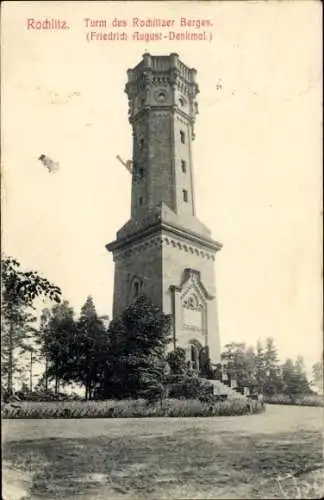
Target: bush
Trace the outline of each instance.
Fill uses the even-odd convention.
[[[24,401],[19,403],[5,405],[2,409],[2,418],[12,419],[19,418],[47,419],[48,418],[123,418],[146,417],[194,417],[227,416],[243,415],[251,413],[258,413],[262,411],[261,404],[257,401],[252,401],[250,407],[248,401],[240,400],[235,400],[211,403],[205,403],[195,399],[180,400],[172,399],[166,399],[161,407],[160,403],[148,404],[147,400],[142,399],[132,400],[86,401],[42,402],[28,402]]]
[[[314,394],[310,395],[298,395],[292,396],[281,394],[271,396],[265,396],[264,401],[270,404],[290,405],[309,406],[317,406],[324,407],[324,396]]]
[[[170,384],[170,389],[169,394],[171,398],[198,399],[205,401],[208,401],[211,397],[213,393],[213,386],[207,380],[200,378],[196,376],[180,376],[177,380]]]
[[[184,349],[179,347],[176,347],[173,351],[169,352],[166,359],[168,364],[169,364],[171,371],[174,374],[181,374],[186,372],[187,368],[186,357],[186,353]]]

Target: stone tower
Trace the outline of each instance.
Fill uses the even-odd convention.
[[[140,295],[145,294],[167,314],[173,314],[173,346],[186,348],[188,363],[197,370],[207,347],[213,364],[220,362],[220,346],[218,326],[214,267],[215,255],[222,245],[212,239],[210,231],[196,216],[195,208],[192,151],[195,118],[198,111],[196,97],[199,91],[196,81],[196,69],[191,69],[181,62],[178,55],[173,53],[168,56],[153,56],[146,53],[140,63],[127,71],[128,79],[125,90],[129,103],[129,119],[133,133],[132,191],[131,202],[131,217],[117,233],[116,240],[107,245],[107,249],[112,252],[115,265],[113,311],[114,318]]]

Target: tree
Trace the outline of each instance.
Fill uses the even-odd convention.
[[[76,324],[74,320],[74,313],[73,308],[69,305],[68,301],[63,301],[63,303],[53,306],[50,317],[47,320],[46,324],[41,332],[40,342],[41,344],[41,354],[47,361],[46,379],[51,380],[55,380],[55,393],[58,392],[60,381],[67,383],[75,380],[76,374],[76,370],[78,335]]]
[[[59,302],[61,293],[60,289],[34,271],[24,272],[20,270],[20,264],[17,260],[10,257],[2,257],[1,262],[1,316],[2,336],[1,343],[2,353],[1,357],[2,361],[2,373],[7,379],[7,391],[12,394],[13,386],[13,376],[19,369],[19,364],[16,355],[26,351],[28,344],[26,343],[33,331],[32,324],[35,320],[34,316],[31,312],[33,308],[33,302],[35,298],[41,295],[47,296],[51,300]]]
[[[171,318],[163,313],[160,309],[152,304],[147,297],[139,297],[136,302],[132,304],[117,318],[110,323],[108,331],[109,335],[109,347],[105,373],[105,380],[102,393],[107,396],[107,394],[114,397],[136,397],[147,385],[142,383],[147,373],[158,365],[160,361],[164,359],[166,347],[171,341],[170,332]]]
[[[322,394],[323,392],[323,359],[321,359],[321,360],[315,363],[314,364],[312,368],[313,380],[314,385],[319,389]]]
[[[258,341],[257,344],[256,348],[255,363],[255,371],[256,389],[259,393],[263,393],[266,379],[266,373],[263,347],[260,341]]]
[[[233,342],[225,345],[224,350],[221,355],[225,370],[229,380],[236,379],[238,387],[247,387],[251,388],[255,386],[255,356],[253,348],[247,348],[244,343],[239,343]]]
[[[53,300],[59,303],[60,301],[61,292],[60,288],[54,285],[45,278],[41,277],[36,271],[32,271],[24,272],[20,270],[20,264],[17,260],[10,257],[4,257],[1,261],[1,274],[2,300],[6,302],[24,303],[26,305],[32,305],[34,299],[41,295],[47,296],[51,300]]]
[[[30,341],[35,331],[33,326],[36,321],[36,317],[20,302],[2,303],[1,320],[2,331],[1,334],[1,377],[6,380],[6,390],[10,395],[13,391],[13,383],[14,375],[21,375],[24,370],[21,360],[22,355],[30,350]]]
[[[295,377],[295,368],[292,359],[289,358],[283,363],[282,368],[283,391],[286,395],[290,395],[292,396],[298,393],[299,392],[298,388],[298,384]]]
[[[108,355],[108,334],[104,326],[103,322],[99,319],[91,296],[89,296],[82,308],[80,317],[77,322],[78,340],[76,358],[77,364],[75,381],[83,384],[85,388],[85,398],[87,399],[93,395],[96,386],[102,381],[105,363]]]
[[[85,387],[85,399],[92,397],[96,386],[102,381],[108,352],[108,335],[103,323],[98,317],[92,298],[88,297],[81,310],[79,319],[75,321],[74,312],[67,301],[53,307],[51,311],[43,311],[39,333],[39,342],[41,346],[41,353],[46,362],[46,367],[44,377],[47,386],[47,379],[55,379],[55,392],[58,392],[59,383],[76,383]]]
[[[266,339],[266,344],[264,353],[263,358],[265,374],[264,380],[264,384],[263,389],[265,394],[270,396],[277,393],[281,392],[283,388],[282,379],[278,359],[277,348],[275,347],[274,340],[270,337]]]
[[[42,377],[43,390],[48,391],[48,353],[45,345],[46,339],[47,331],[49,327],[49,323],[51,316],[51,312],[48,308],[44,308],[41,313],[40,320],[39,328],[35,335],[35,339],[36,345],[40,346],[40,358],[45,362],[45,366],[44,373]]]
[[[301,356],[298,356],[294,366],[295,370],[295,375],[297,379],[300,393],[303,394],[308,394],[312,393],[312,391],[310,387],[310,384],[308,380],[306,371],[303,359]]]
[[[169,392],[168,379],[169,372],[167,363],[160,362],[155,366],[150,366],[142,373],[142,377],[141,384],[143,387],[140,393],[142,395],[150,402],[154,402],[159,400],[162,409],[164,399],[167,398]]]
[[[28,369],[29,373],[29,389],[31,393],[33,390],[33,380],[34,372],[33,374],[34,363],[38,361],[39,361],[39,359],[37,351],[34,345],[32,343],[26,346],[26,351],[29,355]]]
[[[301,394],[307,394],[311,393],[311,391],[307,378],[304,366],[303,359],[299,356],[295,362],[288,358],[282,366],[282,370],[283,390],[284,394],[294,397]]]

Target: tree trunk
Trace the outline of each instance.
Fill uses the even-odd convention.
[[[86,400],[89,399],[91,399],[91,391],[90,368],[87,373],[86,380]],[[88,361],[88,365],[89,367],[89,363]]]
[[[59,390],[59,381],[57,375],[55,378],[55,395],[57,395]]]
[[[30,355],[31,355],[30,364],[30,392],[32,392],[33,388],[33,353],[31,350]]]
[[[85,399],[87,402],[88,398],[88,394],[89,390],[88,385],[87,383],[85,386]]]
[[[47,393],[48,389],[48,361],[47,356],[46,354],[45,361],[45,390]]]
[[[8,394],[12,394],[13,390],[13,338],[13,322],[11,321],[10,320],[9,335],[8,357],[8,381],[7,390]]]

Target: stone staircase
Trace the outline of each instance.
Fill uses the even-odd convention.
[[[214,395],[227,395],[229,400],[230,399],[240,399],[247,400],[247,397],[239,392],[233,388],[230,387],[224,383],[218,380],[209,380],[209,381],[214,387]]]

